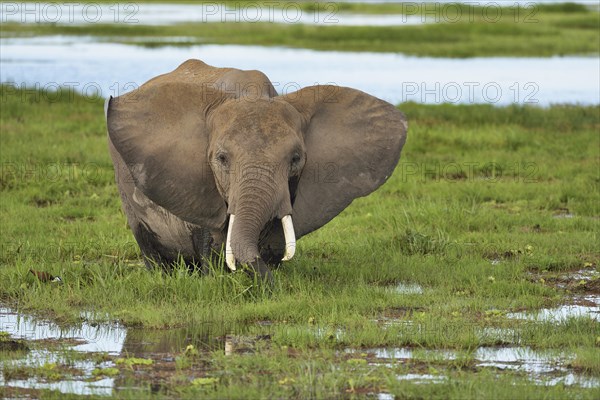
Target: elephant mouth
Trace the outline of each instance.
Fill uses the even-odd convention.
[[[283,230],[284,240],[284,252],[281,261],[287,261],[292,259],[295,253],[296,243],[296,238],[291,215],[287,214],[280,219]],[[225,258],[226,264],[232,271],[236,271],[236,259],[233,250],[231,238],[235,219],[235,214],[229,214],[229,224],[227,234],[225,252]]]
[[[291,260],[295,254],[296,242],[295,232],[291,215],[287,214],[281,218],[274,218],[267,222],[261,231],[258,240],[258,246],[261,250],[261,258],[265,261],[270,264]],[[226,264],[232,271],[236,271],[236,259],[232,248],[231,239],[235,218],[235,214],[229,214],[229,218],[226,241],[225,252],[225,258]],[[276,224],[281,224],[283,232],[284,245],[284,249],[273,249],[267,245],[269,237],[273,231],[276,231]],[[292,208],[294,204],[299,180],[299,176],[293,176],[288,181],[288,186]]]

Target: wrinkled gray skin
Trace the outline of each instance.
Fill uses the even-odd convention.
[[[357,90],[334,86],[313,86],[279,97],[269,80],[262,72],[212,67],[198,60],[188,60],[173,71],[150,80],[135,91],[109,100],[106,105],[109,145],[123,207],[129,224],[147,262],[151,260],[166,265],[182,257],[188,263],[200,264],[212,254],[221,253],[227,233],[229,214],[235,214],[231,240],[236,262],[250,265],[264,277],[270,277],[269,264],[278,264],[284,252],[284,239],[280,219],[287,214],[292,215],[296,239],[324,225],[351,203],[354,198],[369,194],[387,180],[397,163],[406,137],[407,123],[403,114],[390,104]]]

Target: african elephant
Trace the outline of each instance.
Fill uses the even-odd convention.
[[[212,67],[198,60],[188,60],[173,71],[153,78],[134,91],[108,100],[105,107],[110,151],[124,210],[130,227],[148,265],[150,260],[166,265],[182,257],[187,263],[198,265],[212,253],[222,254],[224,243],[226,264],[234,271],[237,263],[249,266],[263,277],[271,277],[268,265],[293,258],[297,239],[323,226],[350,204],[354,198],[367,195],[386,181],[397,164],[406,138],[407,122],[404,115],[391,104],[354,89],[328,85],[311,86],[286,95],[278,95],[269,79],[262,72]]]

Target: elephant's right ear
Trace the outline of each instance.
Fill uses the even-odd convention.
[[[216,90],[209,90],[203,85],[167,74],[150,81],[133,92],[109,100],[106,111],[109,138],[127,166],[133,178],[135,186],[151,200],[187,222],[213,228],[220,228],[226,219],[226,206],[217,190],[207,156],[208,136],[206,117],[208,110],[224,101],[223,93]]]

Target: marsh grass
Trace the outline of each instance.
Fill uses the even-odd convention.
[[[185,397],[262,397],[266,392],[283,397],[339,397],[384,391],[402,397],[481,398],[495,395],[492,388],[502,386],[504,396],[564,398],[565,387],[539,388],[521,375],[509,372],[472,371],[469,352],[480,346],[515,345],[575,351],[574,369],[593,374],[599,369],[594,355],[600,333],[597,321],[586,318],[572,318],[560,323],[538,323],[506,318],[508,312],[555,306],[572,300],[572,294],[531,276],[597,267],[600,257],[597,245],[600,210],[599,144],[600,108],[596,106],[508,107],[401,104],[410,122],[408,140],[395,173],[379,191],[358,200],[326,226],[298,241],[297,257],[274,272],[274,286],[268,289],[243,273],[229,273],[220,260],[210,265],[207,276],[177,264],[170,273],[146,269],[124,218],[107,149],[101,101],[77,96],[49,96],[0,88],[1,203],[0,302],[27,312],[65,323],[78,323],[84,310],[94,321],[119,321],[129,327],[160,328],[207,326],[214,337],[231,333],[271,336],[271,348],[250,356],[211,354],[208,376],[210,384],[182,385],[175,375],[167,392]],[[339,351],[345,348],[365,349],[385,346],[466,351],[466,356],[439,366],[439,360],[425,360],[419,365],[374,368],[366,362],[340,360]],[[449,377],[435,384],[421,385],[396,379],[397,375],[415,370]],[[63,284],[39,282],[29,268],[61,276]],[[393,289],[400,283],[420,285],[422,293],[403,294]],[[580,398],[594,397],[594,390],[571,388]],[[119,391],[120,398],[140,396],[140,391]],[[486,330],[515,331],[512,335],[485,334]],[[188,363],[180,363],[181,374]]]
[[[527,56],[596,55],[600,53],[597,32],[600,27],[598,12],[581,5],[565,4],[519,7],[501,7],[499,19],[491,21],[486,8],[472,5],[454,5],[462,17],[448,20],[443,17],[445,12],[443,7],[435,7],[434,11],[420,7],[414,12],[417,16],[424,12],[436,22],[422,25],[402,26],[341,26],[336,24],[316,25],[235,22],[219,23],[183,23],[166,26],[144,25],[142,20],[137,24],[95,24],[73,25],[3,23],[1,37],[40,35],[91,35],[101,40],[148,46],[187,46],[197,44],[233,44],[295,47],[322,50],[349,51],[397,52],[411,55],[441,57],[508,56]],[[381,13],[401,13],[407,6],[400,4],[367,4],[335,3],[340,12]],[[315,3],[300,3],[306,12],[315,7]],[[326,4],[318,4],[319,8],[330,7]],[[168,37],[177,37],[177,40],[169,41]],[[190,37],[182,43],[180,37]]]

